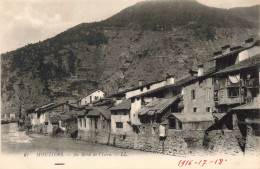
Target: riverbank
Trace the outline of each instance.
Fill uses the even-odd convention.
[[[155,153],[152,153],[135,150],[119,148],[111,146],[92,143],[80,140],[73,139],[64,137],[57,137],[47,136],[36,133],[30,132],[20,131],[18,129],[18,125],[14,123],[7,124],[1,125],[1,143],[2,147],[1,151],[5,154],[11,154],[36,153],[40,152],[45,153],[57,153],[61,152],[69,155],[73,155],[74,153],[83,154],[88,152],[95,153],[101,153],[111,154],[114,156],[120,156],[125,154],[130,155],[151,155]]]

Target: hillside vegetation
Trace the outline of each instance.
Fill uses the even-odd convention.
[[[211,57],[212,52],[219,50],[221,46],[228,44],[233,45],[241,45],[248,37],[258,37],[258,26],[255,18],[259,12],[259,6],[255,7],[234,9],[228,10],[208,7],[192,0],[173,0],[171,1],[160,1],[142,2],[127,8],[112,17],[100,22],[90,23],[83,23],[42,42],[27,45],[19,49],[3,54],[1,58],[2,68],[2,82],[1,86],[2,102],[2,112],[18,112],[20,104],[26,109],[33,105],[55,100],[56,101],[75,100],[97,89],[103,90],[108,94],[116,92],[119,86],[130,87],[138,85],[138,79],[142,79],[146,82],[154,81],[163,78],[166,73],[174,74],[179,78],[187,75],[187,70],[194,66],[194,63],[201,62],[206,63],[205,60]],[[248,10],[258,8],[255,12],[247,13]],[[206,64],[206,68],[211,65]]]

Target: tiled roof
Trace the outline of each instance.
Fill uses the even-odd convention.
[[[109,96],[107,97],[112,97],[120,95],[123,95],[127,92],[139,89],[143,87],[157,83],[163,82],[165,79],[161,80],[159,80],[144,84],[144,85],[133,87],[129,89],[124,90],[120,92],[112,94]]]
[[[125,100],[120,103],[114,107],[110,108],[110,110],[129,110],[131,107],[131,101],[132,100],[129,99]]]
[[[111,113],[107,108],[106,106],[98,106],[100,107],[95,107],[93,108],[95,109],[91,110],[90,111],[87,115],[88,117],[95,116],[100,116],[100,114],[102,115],[107,119],[111,119]]]
[[[60,119],[63,121],[70,121],[68,120],[72,119],[70,115],[60,115]]]
[[[169,88],[181,86],[185,85],[189,83],[191,83],[198,80],[203,79],[207,77],[215,72],[215,67],[210,67],[212,68],[209,68],[207,72],[204,73],[204,75],[199,77],[195,76],[189,76],[181,79],[177,81],[173,84],[167,85],[150,91],[134,96],[134,97],[138,97],[150,95],[150,94],[155,93],[159,91],[161,91],[165,89],[169,89]]]
[[[223,74],[233,72],[240,70],[241,70],[252,67],[260,66],[260,54],[257,55],[242,61],[238,63],[226,68],[215,73],[212,75],[216,75]]]
[[[259,41],[256,41],[254,44],[248,47],[235,47],[232,49],[236,49],[226,54],[220,55],[213,58],[208,61],[214,60],[225,57],[230,56],[234,54],[238,53],[244,50],[249,49],[255,46],[259,46]]]
[[[173,117],[174,116],[183,123],[194,122],[201,122],[212,121],[212,122],[214,121],[213,116],[212,114],[208,114],[196,113],[191,114],[177,113],[172,113]]]
[[[86,115],[89,116],[100,116],[100,114],[99,110],[95,108],[95,109],[88,111],[90,112]]]
[[[154,101],[146,105],[141,108],[138,114],[141,115],[147,114],[148,115],[158,114],[161,113],[173,103],[180,97],[178,96],[175,97],[167,99],[162,98],[158,99],[157,99]]]
[[[47,111],[52,109],[63,105],[66,104],[71,107],[76,108],[78,108],[70,104],[66,103],[59,103],[61,104],[57,104],[43,108],[38,111],[42,111],[41,112]]]
[[[111,111],[106,108],[108,107],[104,106],[99,106],[101,107],[98,107],[99,112],[107,119],[111,119]]]
[[[53,124],[58,124],[59,123],[60,117],[58,116],[53,116],[50,118],[50,122]]]

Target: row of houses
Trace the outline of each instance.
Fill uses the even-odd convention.
[[[79,106],[75,107],[66,103],[60,104],[53,104],[46,105],[37,109],[33,109],[32,124],[36,124],[37,121],[46,125],[54,125],[50,117],[55,117],[55,112],[59,115],[62,123],[62,117],[68,112],[75,111],[78,135],[78,139],[113,145],[120,147],[138,149],[147,151],[162,152],[168,154],[172,154],[176,151],[184,152],[186,147],[198,148],[204,145],[211,145],[204,140],[212,133],[221,131],[223,144],[230,141],[231,136],[235,136],[237,140],[245,139],[249,135],[254,138],[259,137],[259,108],[258,104],[259,96],[259,79],[260,71],[259,67],[260,57],[260,52],[259,41],[254,41],[252,38],[245,41],[245,45],[233,47],[227,46],[222,47],[222,50],[214,53],[214,57],[207,62],[213,62],[213,66],[204,71],[204,64],[199,64],[196,70],[189,70],[190,76],[175,80],[175,75],[168,75],[162,80],[146,84],[139,81],[139,86],[129,89],[124,90],[106,97],[104,97],[104,93],[100,90],[79,100]],[[234,138],[233,144],[241,147],[241,142],[236,143]],[[223,137],[223,131],[230,133]],[[59,124],[60,128],[63,124]],[[179,147],[177,151],[175,147]],[[93,97],[97,99],[92,100]]]

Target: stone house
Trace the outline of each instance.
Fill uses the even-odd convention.
[[[110,108],[109,110],[111,111],[111,133],[116,134],[124,134],[127,132],[131,132],[132,130],[132,128],[130,118],[131,100],[128,99],[123,101],[122,102],[115,106]]]
[[[52,126],[51,117],[57,116],[58,117],[68,111],[73,110],[77,110],[78,108],[67,103],[62,103],[58,104],[54,103],[49,103],[33,109],[30,110],[32,111],[28,112],[28,114],[31,118],[32,129],[35,131],[37,130],[46,131],[45,128],[48,126],[48,131],[51,131]],[[55,119],[54,121],[56,122]],[[43,127],[44,129],[42,129]],[[55,124],[56,126],[56,123]]]
[[[256,97],[259,93],[259,77],[260,71],[259,67],[260,61],[260,54],[249,58],[238,63],[221,70],[213,74],[214,80],[214,100],[216,104],[216,107],[219,113],[225,114],[231,111],[235,107],[248,102],[252,101],[254,97]],[[232,118],[230,115],[226,120],[226,126],[228,129],[232,129]]]
[[[247,40],[246,40],[244,45],[242,46],[238,46],[231,48],[230,45],[225,45],[227,46],[222,47],[222,50],[214,53],[214,58],[212,59],[210,59],[210,61],[214,61],[214,64],[216,68],[216,71],[227,68],[228,67],[238,63],[249,58],[258,54],[260,54],[260,50],[259,41],[254,42],[254,40],[255,39],[251,38]]]
[[[181,91],[181,100],[178,104],[178,113],[176,112],[171,114],[170,125],[172,129],[195,130],[208,129],[206,128],[213,124],[213,118],[212,113],[215,108],[215,103],[213,99],[214,88],[213,83],[211,76],[215,71],[215,68],[209,68],[205,74],[204,72],[203,65],[199,65],[196,74],[192,70],[191,76],[184,78],[180,80],[175,83],[176,88],[179,88],[179,91]],[[196,116],[198,118],[192,118]]]
[[[79,139],[88,141],[92,142],[96,142],[104,144],[108,144],[111,127],[111,112],[107,109],[110,107],[104,106],[100,106],[96,107],[88,107],[89,110],[88,110],[86,114],[78,116],[78,137]]]
[[[100,90],[98,90],[94,92],[89,95],[87,95],[87,96],[80,99],[79,100],[79,105],[81,106],[86,105],[93,102],[97,101],[105,97],[105,93]]]
[[[179,95],[171,98],[162,98],[156,99],[150,103],[142,107],[139,112],[138,115],[141,123],[140,128],[144,128],[149,127],[152,129],[150,130],[152,135],[160,135],[158,136],[163,137],[167,136],[168,122],[168,116],[170,116],[172,112],[176,112],[178,104],[176,103],[179,101],[180,97]]]
[[[120,90],[120,92],[113,94],[108,97],[113,98],[116,100],[116,104],[120,103],[121,102],[126,99],[138,97],[136,96],[140,95],[155,91],[158,89],[168,85],[174,84],[174,76],[168,74],[164,79],[156,81],[149,83],[143,84],[143,81],[141,80],[139,80],[139,85],[136,87],[135,87],[128,89],[124,90]],[[137,110],[133,109],[134,112],[137,112],[135,111]],[[137,104],[138,106],[138,103]]]

